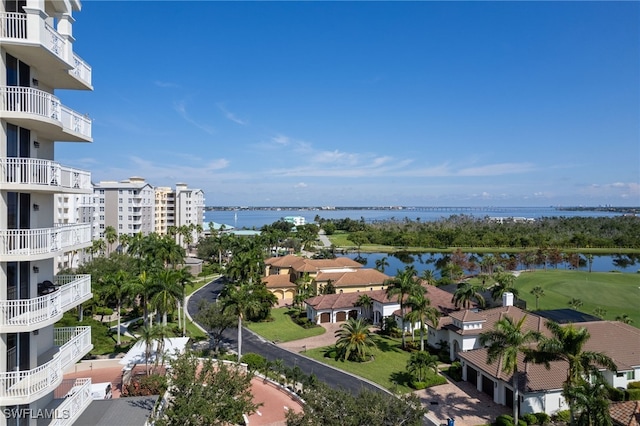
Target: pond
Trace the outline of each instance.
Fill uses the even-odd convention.
[[[350,253],[345,256],[361,262],[366,268],[374,268],[376,265],[376,261],[386,257],[386,261],[389,265],[384,268],[387,275],[396,275],[397,270],[404,270],[406,266],[413,265],[420,275],[426,269],[431,269],[438,278],[440,276],[437,266],[447,254],[441,253],[419,253],[399,252],[394,254],[388,253]],[[638,273],[640,270],[640,254],[626,254],[622,255],[594,255],[591,267],[592,272],[604,272],[615,271],[625,273]],[[589,267],[585,255],[581,255],[580,266],[578,270],[588,271]],[[557,265],[557,269],[571,269],[569,263],[563,262]],[[475,253],[469,253],[478,259],[482,259],[482,255]],[[535,265],[534,268],[539,269],[543,269],[544,265]],[[517,269],[524,269],[523,265],[519,264]],[[547,265],[548,269],[553,266]]]

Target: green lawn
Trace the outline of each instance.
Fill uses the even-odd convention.
[[[278,308],[271,310],[271,314],[274,320],[269,322],[251,323],[246,324],[246,327],[257,333],[266,339],[275,342],[285,342],[323,334],[326,330],[321,327],[316,327],[308,329],[303,328],[292,321],[290,317],[286,314],[291,308]]]
[[[406,365],[411,353],[401,350],[401,343],[393,339],[378,335],[372,335],[377,347],[372,350],[373,361],[360,363],[348,361],[337,361],[332,358],[323,356],[331,347],[318,348],[309,350],[303,354],[321,362],[372,381],[395,393],[405,393],[413,391],[408,385],[409,380],[409,376],[406,372]]]
[[[622,273],[555,270],[541,271],[522,273],[516,280],[515,285],[519,292],[520,298],[526,301],[528,309],[534,310],[536,306],[535,297],[529,293],[534,286],[541,286],[544,290],[544,295],[539,300],[539,309],[551,309],[568,308],[568,302],[573,298],[579,298],[584,304],[578,309],[583,312],[592,314],[597,307],[603,308],[607,312],[604,319],[614,320],[617,315],[627,314],[633,321],[632,325],[640,328],[640,274]]]

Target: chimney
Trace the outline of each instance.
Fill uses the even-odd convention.
[[[514,301],[514,297],[513,293],[509,292],[505,292],[502,296],[502,306],[506,307],[507,306],[513,306]]]

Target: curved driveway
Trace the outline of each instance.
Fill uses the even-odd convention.
[[[381,388],[370,382],[331,367],[304,356],[279,347],[255,334],[247,328],[243,328],[243,353],[251,352],[259,354],[271,361],[278,359],[283,360],[284,364],[290,368],[297,366],[307,375],[313,374],[320,380],[335,388],[341,388],[357,394],[363,388],[378,391],[385,391]],[[195,293],[191,295],[187,304],[187,309],[192,318],[197,314],[200,300],[205,299],[211,301],[215,301],[224,284],[224,279],[220,278],[209,283]],[[224,335],[224,342],[236,348],[237,330],[227,330]]]

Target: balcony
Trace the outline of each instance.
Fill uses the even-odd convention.
[[[49,93],[35,88],[14,86],[0,86],[0,116],[9,119],[12,123],[38,132],[39,136],[58,141],[92,142],[92,120],[85,116],[64,106],[57,97]]]
[[[0,158],[0,190],[23,192],[34,192],[75,193],[88,193],[92,193],[91,172],[64,166],[49,160],[30,158]],[[68,202],[64,206],[68,208]]]
[[[31,370],[4,372],[0,372],[0,405],[5,406],[9,405],[28,404],[53,391],[61,383],[64,370],[71,366],[78,361],[93,348],[91,341],[91,326],[71,327],[54,329],[54,341],[58,348],[51,360]]]
[[[49,86],[62,89],[92,90],[92,70],[89,65],[73,52],[73,45],[67,38],[46,22],[40,14],[12,13],[2,12],[0,16],[0,43],[9,53],[36,68],[42,71],[40,78]]]
[[[42,296],[30,299],[0,300],[0,333],[10,333],[27,332],[46,327],[53,324],[62,318],[63,313],[92,298],[90,275],[75,275],[71,276],[60,276],[55,279],[55,291]]]
[[[50,228],[28,229],[0,229],[0,262],[17,261],[33,261],[50,258],[65,252],[85,248],[91,246],[91,224],[87,223],[79,224],[62,224]]]
[[[92,383],[90,378],[82,378],[71,380],[65,380],[54,392],[54,399],[47,409],[50,407],[54,414],[49,426],[71,426],[91,403],[93,399],[92,396]],[[59,392],[64,389],[64,393]]]

